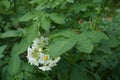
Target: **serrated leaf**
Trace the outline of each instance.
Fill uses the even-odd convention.
[[[78,34],[78,42],[76,46],[76,47],[80,52],[91,53],[94,47],[94,46],[91,40],[89,40],[87,36],[83,33],[82,32],[79,36]]]
[[[53,13],[51,14],[50,15],[50,19],[56,23],[59,24],[64,24],[65,22],[65,17],[57,13]]]
[[[50,20],[45,17],[44,16],[41,20],[41,26],[45,31],[49,31],[50,27]]]
[[[56,57],[60,56],[61,55],[72,48],[76,43],[77,41],[76,37],[77,39],[77,35],[74,31],[70,30],[62,30],[58,32],[53,34],[52,36],[51,34],[51,39],[52,39],[50,47],[50,55],[55,58]]]
[[[2,45],[4,46],[0,46],[0,58],[4,57],[4,55],[2,54],[7,46],[8,45]]]

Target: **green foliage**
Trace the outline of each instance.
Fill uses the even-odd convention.
[[[21,0],[1,0],[0,3],[0,80],[120,80],[120,69],[119,71],[120,63],[120,0]],[[41,71],[36,67],[29,64],[27,58],[26,60],[27,48],[32,45],[33,40],[41,35],[49,38],[50,45],[48,47],[50,48],[49,53],[52,58],[55,58],[59,56],[61,57],[60,63],[59,61],[56,66],[51,69],[53,70],[46,72]]]
[[[77,39],[77,35],[74,31],[70,30],[63,30],[59,31],[56,31],[56,33],[52,34],[51,37],[50,53],[51,56],[53,57],[57,57],[69,50],[73,47],[74,47],[75,43],[76,45]]]
[[[59,24],[64,24],[65,22],[65,17],[61,15],[56,13],[52,13],[51,15],[50,13],[50,19],[56,23]]]
[[[26,27],[25,32],[26,32],[24,36],[19,43],[16,43],[13,48],[11,52],[11,55],[15,55],[15,54],[19,55],[25,51],[28,47],[28,45],[29,47],[36,36],[37,36],[38,32],[38,24],[36,21],[34,24],[28,27]]]
[[[79,38],[78,37],[78,42],[76,46],[76,47],[79,51],[87,53],[91,53],[94,48],[94,46],[92,42],[88,37],[89,36],[87,36],[83,33],[82,33],[78,36]]]
[[[2,54],[7,46],[8,45],[4,45],[0,47],[0,58],[4,57],[4,55]]]
[[[20,29],[16,30],[18,31],[14,30],[7,31],[0,35],[0,38],[4,38],[13,37],[22,37],[24,33],[24,30]]]
[[[20,66],[21,62],[20,57],[18,55],[14,54],[15,55],[11,57],[9,63],[8,67],[8,71],[9,75],[13,76],[16,75],[20,70],[20,68],[21,64]]]

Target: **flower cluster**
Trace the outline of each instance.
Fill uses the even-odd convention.
[[[28,47],[27,54],[27,58],[30,64],[33,65],[37,66],[38,68],[44,71],[52,70],[50,69],[56,65],[56,64],[60,59],[60,57],[58,57],[54,59],[52,59],[48,53],[49,53],[49,46],[48,48],[49,45],[48,38],[46,38],[42,36],[40,38],[36,38],[33,42],[32,46],[30,47]]]

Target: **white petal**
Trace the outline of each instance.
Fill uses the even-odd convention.
[[[58,57],[54,59],[54,63],[56,63],[62,58]]]
[[[51,68],[47,66],[41,66],[43,67],[38,67],[39,69],[43,71],[47,71],[51,70]]]

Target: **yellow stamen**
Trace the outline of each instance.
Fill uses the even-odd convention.
[[[39,48],[40,53],[42,50],[42,48]]]
[[[48,60],[48,56],[44,56],[44,58],[43,58],[45,61]]]

